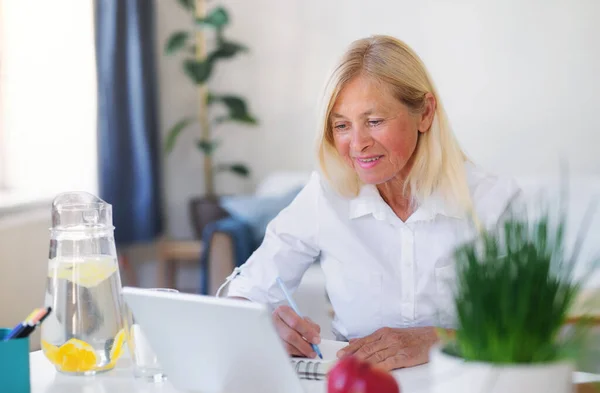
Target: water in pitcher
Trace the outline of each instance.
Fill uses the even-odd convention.
[[[45,306],[52,306],[53,312],[44,323],[42,334],[42,348],[47,358],[56,366],[57,370],[67,373],[88,375],[113,368],[121,353],[126,337],[122,311],[121,288],[117,260],[109,255],[87,255],[83,257],[55,257],[49,261]]]

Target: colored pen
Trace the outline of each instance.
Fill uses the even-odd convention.
[[[280,277],[277,277],[276,280],[278,284],[283,292],[289,304],[296,313],[296,314],[302,318],[304,318],[299,309],[288,290],[283,281]],[[323,357],[319,348],[316,344],[314,344],[310,343],[313,349],[319,357],[319,358],[323,359]]]
[[[51,309],[49,306],[47,309],[43,309],[37,308],[33,312],[29,314],[27,318],[12,329],[5,337],[3,341],[7,341],[11,339],[27,337],[35,327],[42,320],[48,315]]]
[[[36,308],[20,323],[15,326],[4,338],[3,341],[7,341],[18,336],[18,334],[22,332],[25,328],[26,324],[30,322],[31,318],[32,318],[42,309]]]
[[[42,309],[25,327],[21,332],[19,332],[16,338],[24,338],[29,336],[35,329],[38,326],[47,318],[51,311],[51,307],[47,307],[46,309]]]

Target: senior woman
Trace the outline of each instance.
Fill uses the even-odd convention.
[[[451,327],[451,293],[446,282],[453,277],[452,248],[473,236],[478,228],[496,224],[519,191],[512,181],[486,174],[469,162],[451,131],[441,101],[422,61],[404,42],[389,36],[375,36],[353,42],[331,77],[323,116],[318,155],[321,171],[314,173],[297,198],[269,224],[264,240],[229,285],[228,296],[274,305],[285,300],[275,281],[279,275],[293,291],[297,288],[304,273],[314,261],[319,260],[325,276],[327,291],[335,313],[333,328],[337,337],[349,340],[350,344],[339,355],[354,354],[387,370],[427,363],[429,349],[437,340],[435,326]],[[272,314],[275,327],[290,354],[315,357],[310,343],[320,343],[320,327],[310,320],[300,318],[289,306],[278,306]]]

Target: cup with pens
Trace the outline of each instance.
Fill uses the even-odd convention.
[[[42,323],[53,310],[49,307],[46,308],[39,308],[30,313],[24,320],[12,328],[4,328],[0,329],[0,378],[3,391],[18,393],[30,393],[29,358],[29,337]]]

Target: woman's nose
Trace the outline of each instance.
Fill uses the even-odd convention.
[[[352,133],[351,147],[352,151],[357,152],[362,152],[364,151],[373,144],[373,140],[368,130],[364,127],[355,127]]]

